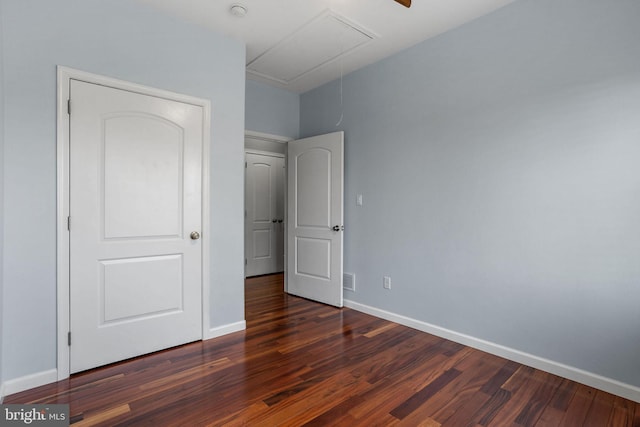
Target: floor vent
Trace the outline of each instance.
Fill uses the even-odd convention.
[[[343,289],[355,292],[355,274],[351,273],[343,273]]]

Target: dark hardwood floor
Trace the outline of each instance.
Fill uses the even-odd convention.
[[[247,330],[208,341],[194,343],[75,375],[71,379],[6,397],[5,403],[69,403],[73,425],[130,426],[216,426],[220,425],[285,426],[479,426],[640,426],[640,405],[598,390],[421,332],[348,309],[338,309],[282,294],[282,274],[248,279],[246,285],[246,308]]]

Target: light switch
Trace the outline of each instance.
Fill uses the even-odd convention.
[[[362,194],[357,194],[356,203],[357,206],[362,206],[363,204],[363,198]]]

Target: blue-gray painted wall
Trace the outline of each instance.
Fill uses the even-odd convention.
[[[55,65],[59,64],[211,99],[213,108],[211,196],[214,233],[224,245],[212,244],[212,326],[242,320],[242,134],[245,129],[293,137],[346,130],[346,205],[345,268],[358,274],[357,293],[346,296],[358,302],[381,308],[640,386],[637,356],[640,352],[639,253],[640,176],[637,166],[640,136],[640,56],[638,52],[640,5],[636,0],[524,0],[344,78],[344,122],[336,128],[340,115],[339,81],[299,96],[247,81],[246,127],[244,123],[244,48],[238,43],[168,18],[130,1],[91,2],[76,0],[0,0],[1,19],[0,90],[0,167],[4,176],[4,208],[0,210],[0,250],[4,249],[4,271],[0,278],[0,378],[6,380],[55,368]],[[393,290],[382,290],[382,275],[392,276]],[[355,194],[364,194],[364,206],[355,208]],[[264,110],[278,103],[277,115]]]
[[[5,323],[4,318],[3,292],[4,288],[3,272],[4,256],[3,252],[4,244],[4,95],[4,69],[3,58],[4,54],[3,39],[3,24],[2,1],[0,1],[0,393],[1,392],[3,381],[3,360],[2,351],[3,347],[4,327]],[[2,395],[0,395],[0,402],[2,399]]]
[[[345,270],[357,274],[357,292],[345,294],[353,301],[396,313],[640,387],[640,95],[640,3],[636,0],[521,0],[491,14],[343,78],[344,107],[340,107],[340,82],[333,82],[301,96],[301,138],[344,129],[346,173],[345,210]],[[383,289],[382,276],[392,277],[392,291]],[[363,207],[355,207],[356,194],[363,194]],[[343,110],[345,117],[340,127],[335,126]]]
[[[300,95],[292,92],[270,86],[263,83],[247,79],[246,84],[245,122],[247,130],[296,139],[298,138],[300,124],[299,120],[300,112]]]
[[[61,65],[211,100],[212,109],[211,160],[211,243],[211,327],[244,321],[243,187],[244,163],[243,145],[245,84],[245,48],[243,44],[171,18],[151,8],[129,0],[94,1],[78,0],[2,0],[4,87],[4,197],[4,293],[2,357],[4,379],[8,380],[56,368],[56,66]]]

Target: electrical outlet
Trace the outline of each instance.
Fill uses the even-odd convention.
[[[391,278],[388,276],[384,276],[383,279],[383,287],[386,289],[391,289]]]

